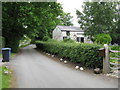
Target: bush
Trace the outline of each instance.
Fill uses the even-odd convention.
[[[83,65],[87,67],[95,68],[96,67],[102,67],[102,60],[101,56],[99,59],[98,54],[98,50],[100,47],[100,46],[92,44],[85,44],[71,43],[55,42],[48,42],[38,41],[36,45],[37,47],[38,48],[48,53],[49,53],[60,56],[60,57],[68,59],[73,62],[81,63]]]
[[[0,47],[4,48],[5,46],[5,38],[1,36],[0,37]]]
[[[50,38],[48,36],[44,36],[42,40],[44,41],[48,41]]]
[[[112,40],[111,36],[108,34],[98,34],[97,36],[96,34],[95,41],[99,44],[110,44]]]
[[[74,40],[65,38],[63,41],[64,42],[72,43],[75,42]]]
[[[120,50],[120,46],[118,45],[113,45],[112,47],[111,45],[111,50]]]
[[[6,38],[2,37],[2,48],[6,47],[5,46],[5,39]]]
[[[7,48],[11,48],[11,50],[13,53],[17,53],[19,50],[19,43],[21,38],[19,37],[11,36],[10,38],[6,38],[5,48],[6,47]]]

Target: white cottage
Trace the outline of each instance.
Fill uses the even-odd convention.
[[[93,43],[92,42],[89,38],[84,36],[84,34],[83,36],[84,32],[81,28],[80,30],[80,27],[66,26],[57,26],[53,31],[53,39],[58,40],[64,40],[65,38],[69,38],[76,41],[77,42],[89,43]]]

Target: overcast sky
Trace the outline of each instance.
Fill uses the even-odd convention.
[[[82,11],[82,7],[81,7],[83,4],[83,0],[57,0],[57,2],[61,3],[63,7],[63,10],[68,13],[71,13],[71,16],[75,17],[73,18],[73,22],[74,26],[79,26],[79,24],[77,22],[76,9],[80,10],[81,11]]]

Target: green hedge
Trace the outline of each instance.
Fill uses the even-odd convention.
[[[13,53],[17,53],[19,50],[19,43],[21,38],[19,37],[14,36],[10,36],[10,38],[6,38],[6,42],[5,47],[11,48],[11,50]]]
[[[5,46],[5,38],[1,36],[0,37],[0,48],[4,48]]]
[[[118,45],[113,45],[112,47],[111,45],[111,50],[116,50],[120,51],[120,46]]]
[[[6,38],[2,37],[2,48],[6,47],[5,46],[5,39]]]
[[[81,63],[83,65],[87,67],[93,68],[98,67],[102,68],[102,58],[98,56],[98,50],[100,47],[99,45],[89,44],[85,44],[71,43],[55,42],[51,42],[37,41],[36,44],[37,48],[42,50],[48,53],[49,53],[59,56],[63,58],[65,58],[73,62]]]

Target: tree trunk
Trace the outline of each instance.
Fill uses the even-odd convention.
[[[14,54],[15,53],[19,51],[19,45],[20,37],[17,37],[13,35],[8,36],[10,37],[5,37],[6,41],[6,43],[5,47],[11,48],[11,50]]]

